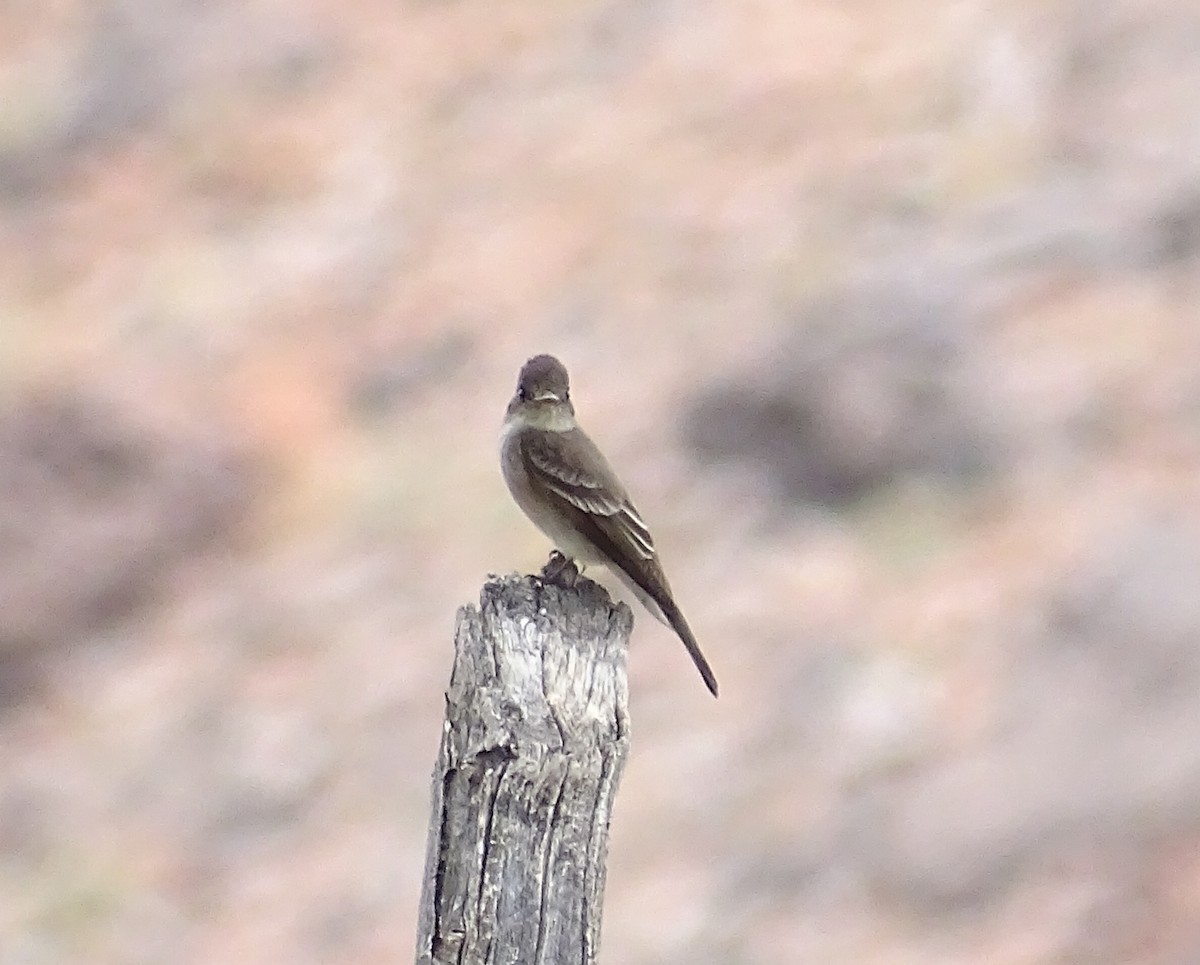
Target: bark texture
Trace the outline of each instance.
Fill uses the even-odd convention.
[[[628,746],[626,652],[633,616],[595,583],[582,579],[568,589],[532,576],[494,578],[482,588],[479,607],[466,606],[458,612],[455,657],[438,760],[433,777],[431,820],[418,930],[417,965],[558,965],[596,962],[600,929],[609,821]]]

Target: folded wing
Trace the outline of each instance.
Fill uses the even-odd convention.
[[[565,433],[540,433],[527,437],[522,443],[522,452],[528,472],[547,489],[590,517],[592,522],[609,540],[644,560],[652,560],[656,553],[650,531],[601,453],[581,430]]]

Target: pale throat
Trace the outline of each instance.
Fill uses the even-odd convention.
[[[568,406],[555,405],[557,406],[527,406],[521,407],[507,414],[503,430],[505,435],[522,428],[530,428],[544,431],[565,432],[576,428],[577,423],[574,415]]]

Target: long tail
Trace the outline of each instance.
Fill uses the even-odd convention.
[[[679,636],[703,679],[707,688],[714,697],[718,697],[718,683],[712,670],[703,654],[682,613],[673,600],[667,599],[665,607],[662,601],[659,605],[670,626]]]
[[[679,608],[675,603],[660,564],[655,556],[641,562],[640,566],[630,566],[627,554],[621,552],[607,532],[595,525],[594,521],[584,514],[579,514],[590,524],[590,537],[603,552],[610,570],[619,577],[653,616],[671,628],[679,636],[713,697],[719,696],[717,680]]]
[[[702,677],[707,688],[714,697],[718,696],[718,683],[712,670],[701,650],[681,611],[672,598],[669,591],[652,596],[647,588],[641,585],[629,574],[618,568],[617,573],[651,615],[670,628],[678,635]]]

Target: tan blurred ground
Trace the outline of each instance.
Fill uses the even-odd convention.
[[[433,764],[456,610],[491,572],[537,568],[549,548],[509,501],[496,467],[496,431],[521,361],[546,350],[568,362],[581,415],[652,520],[677,592],[723,684],[714,704],[669,633],[639,617],[631,661],[634,743],[614,822],[602,957],[611,964],[1200,962],[1200,7],[1186,0],[915,3],[447,2],[19,0],[0,12],[0,963],[378,963],[410,960]]]

